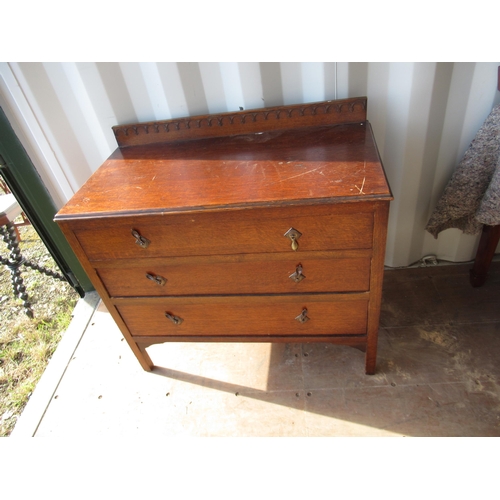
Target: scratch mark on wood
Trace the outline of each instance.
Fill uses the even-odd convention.
[[[280,183],[281,181],[281,173],[278,167],[274,164],[272,165],[274,166],[276,173],[277,173],[279,178],[280,178]],[[283,162],[279,163],[282,164],[282,163]]]
[[[361,188],[359,188],[356,184],[355,187],[359,190],[359,194],[367,194],[363,192],[364,185],[365,183],[366,177],[364,177],[363,180]]]
[[[314,169],[310,170],[309,170],[300,174],[298,174],[294,176],[288,177],[285,179],[280,180],[280,182],[288,181],[289,180],[305,175],[312,173],[320,169],[320,168],[324,168],[321,166]]]

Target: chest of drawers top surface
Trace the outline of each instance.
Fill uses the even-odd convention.
[[[367,101],[354,102],[354,117],[347,106],[340,119],[331,111],[334,123],[326,124],[321,107],[317,108],[317,116],[306,116],[307,121],[293,120],[297,106],[285,108],[288,113],[269,128],[271,118],[261,121],[248,118],[250,112],[233,113],[232,121],[247,121],[234,130],[229,122],[222,122],[221,130],[216,129],[216,125],[195,127],[198,122],[181,122],[180,129],[187,131],[180,139],[159,134],[158,142],[144,143],[153,140],[160,123],[123,127],[114,131],[120,144],[120,134],[133,138],[132,145],[123,145],[113,153],[57,215],[58,220],[81,218],[134,215],[188,211],[301,204],[314,204],[377,200],[391,200],[391,196],[369,123],[365,119],[365,108],[360,113],[358,108]],[[215,128],[215,136],[207,136],[205,129]],[[357,120],[349,123],[335,123],[335,120]],[[175,131],[171,120],[168,125]]]

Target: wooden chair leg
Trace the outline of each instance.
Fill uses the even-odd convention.
[[[470,271],[470,282],[473,287],[480,287],[485,283],[489,267],[493,259],[494,253],[500,239],[500,225],[492,226],[484,225],[473,268]]]

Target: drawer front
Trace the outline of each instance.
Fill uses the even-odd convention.
[[[367,296],[338,300],[332,295],[328,301],[326,296],[301,296],[292,298],[284,296],[266,297],[227,297],[215,301],[196,299],[151,301],[141,304],[121,304],[116,307],[134,336],[192,336],[285,335],[353,335],[366,333],[368,301]],[[302,318],[307,317],[307,321],[300,321],[296,318]]]
[[[327,292],[344,292],[365,291],[369,290],[370,264],[370,254],[362,257],[336,258],[330,254],[320,258],[314,257],[314,253],[308,253],[303,259],[300,255],[284,254],[275,254],[281,256],[280,260],[272,259],[273,255],[255,256],[242,262],[233,262],[228,258],[226,262],[220,260],[212,262],[208,259],[197,259],[197,263],[185,262],[178,264],[157,264],[153,261],[138,260],[139,266],[120,268],[97,268],[97,272],[111,297],[239,294]]]
[[[330,214],[322,206],[319,215],[310,210],[265,210],[193,214],[172,214],[165,216],[150,216],[93,221],[86,226],[80,224],[73,230],[90,261],[132,258],[146,258],[168,256],[192,256],[292,252],[292,240],[284,235],[292,228],[299,232],[297,255],[302,251],[357,249],[371,248],[373,235],[373,212],[344,213],[332,209]]]

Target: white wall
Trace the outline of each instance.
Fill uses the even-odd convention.
[[[238,110],[347,97],[368,95],[368,118],[372,125],[395,199],[391,206],[386,265],[406,266],[431,253],[449,261],[465,261],[473,258],[478,239],[453,229],[442,232],[437,240],[425,232],[424,227],[453,170],[493,106],[500,103],[500,92],[496,91],[498,62],[466,63],[248,63],[0,63],[0,103],[32,159],[57,205],[61,207],[117,146],[111,128],[118,124]]]

